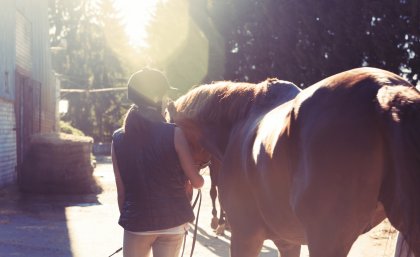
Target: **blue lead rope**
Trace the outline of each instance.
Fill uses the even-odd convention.
[[[112,254],[107,257],[110,257],[116,254],[122,250],[124,248],[122,247],[121,247]]]
[[[195,247],[197,233],[198,227],[198,221],[201,205],[202,198],[201,189],[198,189],[198,192],[193,204],[192,207],[194,209],[199,199],[199,203],[196,218],[195,222],[195,226],[194,230],[193,239],[190,256],[191,257],[193,256],[193,252]],[[186,231],[184,238],[183,248],[182,250],[181,257],[183,256],[185,248],[186,240],[186,239],[188,232]]]

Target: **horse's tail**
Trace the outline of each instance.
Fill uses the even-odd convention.
[[[420,93],[415,87],[401,86],[384,86],[378,91],[377,100],[378,100],[384,124],[387,146],[389,153],[387,163],[392,164],[387,167],[387,182],[391,187],[382,189],[391,191],[384,194],[390,194],[386,202],[388,202],[387,214],[392,224],[401,231],[413,251],[420,254],[420,144]]]

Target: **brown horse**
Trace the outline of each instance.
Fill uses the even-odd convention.
[[[219,183],[221,201],[231,225],[231,257],[258,256],[264,240],[272,239],[283,257],[299,257],[300,244],[307,244],[311,257],[342,257],[347,255],[353,243],[361,233],[380,222],[386,215],[394,226],[403,234],[415,256],[420,257],[420,132],[420,93],[410,84],[400,77],[387,71],[371,68],[358,68],[329,77],[300,92],[293,84],[274,80],[269,80],[256,85],[243,83],[223,82],[195,88],[175,102],[171,112],[174,120],[190,137],[193,145],[199,144],[222,162]]]

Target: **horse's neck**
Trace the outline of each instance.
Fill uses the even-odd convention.
[[[268,119],[275,122],[277,117],[269,118],[267,117],[276,116],[276,113],[284,113],[288,111],[291,105],[288,105],[275,112],[275,110],[281,108],[273,106],[264,106],[264,108],[254,108],[243,118],[236,120],[229,120],[222,124],[221,122],[217,123],[210,123],[201,125],[203,138],[202,143],[205,149],[218,159],[223,156],[231,138],[233,136],[238,133],[244,134],[255,133],[261,122]],[[264,122],[268,124],[268,121]]]
[[[213,156],[220,161],[224,154],[229,138],[231,132],[231,128],[227,126],[223,126],[213,125],[210,124],[203,128],[202,135],[203,133],[203,138],[202,143],[204,148]]]

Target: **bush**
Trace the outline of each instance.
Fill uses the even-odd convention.
[[[82,131],[78,129],[73,127],[69,122],[61,121],[60,122],[60,132],[65,134],[69,134],[77,136],[86,136]],[[96,160],[95,156],[91,153],[90,157],[92,165],[95,167],[96,167]]]
[[[62,133],[75,135],[80,136],[85,136],[85,135],[82,131],[78,129],[73,127],[69,122],[61,121],[60,122],[60,132]]]

